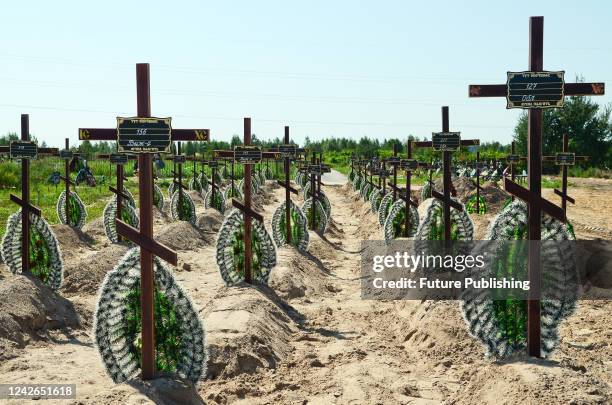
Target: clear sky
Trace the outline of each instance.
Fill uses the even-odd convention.
[[[253,131],[261,138],[282,137],[284,125],[290,125],[292,138],[298,142],[330,136],[404,138],[410,134],[425,136],[441,129],[440,106],[450,105],[450,129],[462,131],[462,137],[509,142],[518,111],[505,109],[505,99],[468,99],[468,84],[505,83],[507,70],[526,70],[528,57],[528,16],[545,15],[544,66],[546,70],[565,70],[568,81],[580,74],[588,81],[607,81],[608,95],[595,99],[602,104],[612,102],[612,2],[608,1],[381,1],[113,1],[35,1],[15,0],[2,2],[0,33],[0,134],[19,130],[19,113],[30,113],[30,132],[51,145],[61,145],[66,136],[76,145],[78,127],[115,127],[117,116],[135,116],[135,62],[151,63],[152,113],[156,116],[173,116],[173,127],[210,128],[212,138],[228,140],[234,134],[242,134],[242,116],[253,118]]]

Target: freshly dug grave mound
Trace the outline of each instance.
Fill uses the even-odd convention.
[[[20,275],[13,276],[9,273],[0,284],[0,360],[12,357],[11,353],[13,348],[24,348],[31,340],[43,340],[49,337],[48,331],[56,330],[68,331],[73,328],[80,328],[81,320],[72,303],[55,292],[36,278]]]
[[[188,222],[184,221],[178,221],[169,224],[162,229],[156,236],[156,240],[174,250],[193,250],[205,246],[212,245],[215,239],[215,235],[209,232],[206,232],[200,229]]]
[[[196,224],[197,228],[209,232],[218,232],[224,219],[224,215],[216,210],[209,210],[203,215],[199,215]]]
[[[81,258],[77,261],[67,263],[64,270],[64,282],[60,290],[64,294],[69,296],[83,293],[88,294],[95,295],[108,271],[112,270],[120,258],[127,252],[128,248],[127,244],[110,244],[109,246],[99,251],[93,252],[86,256]]]
[[[98,217],[85,224],[82,229],[83,233],[88,236],[92,238],[97,242],[107,242],[108,240],[105,233],[104,228],[104,222],[102,217]],[[60,239],[60,243],[62,242]]]
[[[318,265],[311,259],[312,255],[306,252],[301,252],[293,247],[285,246],[277,250],[279,265],[270,273],[269,285],[278,295],[284,299],[289,300],[306,296],[315,296],[323,293],[328,290],[326,285],[329,278],[324,272],[322,265]]]
[[[503,208],[510,196],[495,183],[487,181],[489,182],[481,182],[482,189],[480,193],[481,197],[484,198],[488,213],[498,213]],[[457,193],[457,197],[462,203],[466,203],[470,197],[476,193],[475,181],[469,178],[463,177],[453,177],[453,185]],[[435,183],[436,190],[442,192],[442,179],[437,179]]]
[[[66,262],[77,256],[82,255],[85,251],[90,250],[95,241],[90,235],[83,232],[70,226],[61,224],[50,226],[62,250],[62,259]],[[101,234],[103,237],[104,233],[102,230]]]
[[[253,287],[242,283],[230,288],[222,288],[203,310],[203,322],[206,326],[208,354],[207,379],[227,378],[245,373],[250,374],[260,369],[273,369],[291,354],[292,348],[290,341],[292,334],[297,331],[297,325],[290,317],[288,308],[272,290],[263,286]]]

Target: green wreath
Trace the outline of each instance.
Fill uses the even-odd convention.
[[[58,242],[49,225],[44,219],[29,212],[30,229],[29,234],[29,269],[32,275],[36,277],[53,290],[59,290],[63,279],[63,263]],[[22,268],[22,238],[21,209],[8,217],[6,229],[0,248],[0,252],[3,260],[13,274],[21,274]]]
[[[479,209],[477,213],[476,210],[476,194],[472,194],[468,199],[465,206],[466,210],[469,214],[475,214],[473,213],[482,214],[486,214],[487,210],[487,209],[486,203],[484,198],[481,194],[478,199],[479,203]]]
[[[242,200],[243,196],[239,186],[235,183],[229,185],[225,188],[223,192],[224,198],[226,201],[231,199],[232,198],[236,198]]]
[[[171,201],[171,215],[173,220],[186,221],[195,224],[197,219],[195,211],[195,206],[191,196],[183,191],[180,199],[179,196],[178,191],[173,194]],[[182,203],[179,208],[179,199]]]
[[[405,210],[406,204],[403,200],[397,200],[391,207],[383,227],[383,232],[386,243],[388,243],[392,240],[403,237],[405,229],[405,220],[406,214]],[[413,237],[416,235],[419,223],[419,215],[417,209],[412,205],[410,205],[410,219],[408,237]]]
[[[421,194],[420,201],[424,201],[430,198],[432,198],[432,184],[428,181],[426,181],[421,190]]]
[[[315,219],[315,228],[318,233],[322,234],[326,231],[328,224],[329,219],[325,211],[323,204],[317,198],[314,211]],[[313,202],[313,198],[309,198],[305,200],[301,208],[302,212],[304,212],[308,221],[307,224],[310,224],[312,215],[311,211],[311,207]]]
[[[199,192],[197,193],[201,193],[202,187],[199,179],[198,178],[194,178],[192,177],[189,182],[188,186],[189,190],[193,190]]]
[[[378,214],[378,220],[380,225],[383,226],[387,217],[391,207],[394,202],[393,199],[393,192],[388,192],[384,197],[383,196],[379,205]]]
[[[153,205],[156,207],[161,211],[163,211],[164,203],[164,196],[160,187],[156,184],[154,184],[153,193]]]
[[[116,219],[117,208],[116,197],[115,197],[106,205],[103,211],[103,218],[104,230],[106,235],[112,243],[119,243],[119,236],[117,232],[115,219]],[[121,215],[121,220],[129,225],[138,229],[139,224],[139,220],[135,210],[130,204],[122,204]]]
[[[422,222],[420,224],[415,236],[415,240],[444,240],[444,208],[442,202],[437,199],[430,199],[426,202],[426,212]],[[451,207],[451,240],[473,240],[474,226],[472,221],[465,210],[461,211]],[[454,199],[453,200],[458,202],[458,200]]]
[[[204,199],[205,205],[205,209],[213,208],[220,212],[221,214],[225,214],[225,209],[226,201],[222,192],[218,190],[215,190],[214,197],[214,201],[212,201],[212,188],[206,195]]]
[[[81,229],[86,221],[87,215],[87,211],[82,201],[76,192],[70,192],[69,205],[70,203],[70,218],[66,219],[66,194],[65,190],[61,192],[56,205],[56,213],[59,219],[60,223],[65,224],[77,229]]]
[[[371,193],[370,198],[371,209],[373,213],[378,213],[379,208],[382,200],[382,189],[377,189],[373,192]]]
[[[291,243],[291,245],[302,251],[307,251],[309,242],[309,237],[307,217],[297,205],[291,201],[290,206]],[[272,220],[272,232],[273,238],[277,246],[283,246],[286,242],[286,202],[283,202],[274,212]]]
[[[140,256],[140,248],[133,248],[124,256],[116,267],[106,275],[100,290],[95,314],[93,331],[96,345],[107,372],[115,383],[124,382],[136,376],[141,368],[141,351]],[[163,265],[158,257],[154,257],[154,301],[156,369],[163,372],[172,372],[196,384],[206,370],[205,332],[193,304],[185,292],[177,283],[170,270]]]
[[[515,299],[493,299],[488,291],[480,292],[466,290],[462,296],[461,309],[471,335],[480,341],[486,347],[486,356],[498,359],[503,359],[525,348],[527,339],[527,301]],[[543,246],[541,254],[546,263],[547,270],[542,279],[542,290],[554,291],[554,297],[565,297],[561,299],[544,298],[540,301],[541,311],[541,352],[544,357],[550,355],[559,342],[558,328],[563,319],[573,313],[576,307],[575,292],[576,280],[575,265],[576,259],[573,250],[562,247],[563,244],[550,243]],[[490,266],[486,266],[476,277],[509,277],[515,274],[527,274],[526,268],[528,255],[527,244],[514,244],[506,241],[526,240],[528,236],[528,218],[527,207],[524,202],[517,200],[500,212],[489,227],[486,238],[492,241],[487,251],[492,249],[504,250],[504,254],[495,255],[496,260]],[[566,241],[574,239],[564,223],[544,214],[541,223],[543,241]]]
[[[227,285],[233,285],[244,280],[244,265],[245,261],[244,240],[244,221],[243,214],[237,210],[233,210],[224,221],[219,231],[217,242],[216,258],[221,277]],[[273,241],[262,223],[253,218],[251,239],[252,247],[252,280],[262,284],[267,284],[270,272],[277,264],[276,251]]]

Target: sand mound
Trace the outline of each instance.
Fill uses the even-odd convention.
[[[99,240],[104,240],[109,241],[104,231],[104,223],[102,217],[99,217],[90,221],[89,221],[84,225],[82,229],[83,233],[94,239]]]
[[[196,223],[198,228],[204,231],[217,232],[220,228],[223,222],[224,218],[223,214],[213,209],[204,211],[206,212],[202,215],[198,215]]]
[[[61,329],[67,331],[71,328],[77,328],[82,323],[72,303],[50,289],[37,279],[19,275],[15,276],[9,274],[0,285],[0,360],[12,357],[11,348],[23,348],[32,340],[39,340],[48,338],[48,331]]]
[[[509,197],[510,196],[495,183],[491,182],[481,182],[481,194],[484,198],[486,203],[488,212],[497,213],[501,210],[503,206]],[[476,188],[475,183],[472,179],[464,177],[455,177],[453,180],[453,185],[457,193],[457,197],[461,202],[465,203],[469,197],[476,193]],[[442,178],[435,181],[435,186],[437,190],[442,190]]]
[[[69,295],[80,294],[78,293],[96,294],[106,274],[114,268],[130,247],[124,244],[112,244],[107,247],[99,251],[91,253],[82,257],[76,262],[66,264],[64,270],[64,281],[61,288],[62,293]]]
[[[85,250],[90,248],[94,241],[94,239],[89,235],[80,230],[75,229],[67,225],[57,224],[51,227],[62,249],[63,258],[65,259],[69,257],[84,253]]]
[[[186,221],[177,221],[167,225],[167,226],[156,235],[156,240],[174,250],[194,250],[200,247],[206,246],[214,243],[215,237],[213,233],[204,231]]]
[[[288,313],[289,309],[282,304],[280,299],[272,291],[264,287],[237,286],[221,289],[204,310],[202,314],[207,335],[207,344],[209,352],[207,377],[211,379],[225,378],[245,373],[249,374],[261,369],[274,369],[280,361],[287,358],[291,352],[290,338],[296,327]]]
[[[318,295],[328,290],[326,270],[321,262],[309,253],[302,253],[298,251],[294,247],[285,246],[277,250],[279,266],[278,264],[270,274],[269,286],[282,298],[288,300],[308,296]]]

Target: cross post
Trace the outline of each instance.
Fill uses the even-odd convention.
[[[285,181],[283,182],[279,180],[277,181],[280,186],[285,188],[285,203],[286,241],[287,244],[291,244],[291,213],[290,209],[291,199],[291,193],[297,194],[299,192],[290,185],[290,177],[291,153],[293,149],[290,144],[289,130],[289,126],[284,126],[284,146],[287,150],[284,157],[284,169]]]

